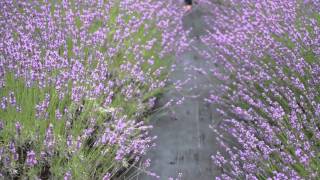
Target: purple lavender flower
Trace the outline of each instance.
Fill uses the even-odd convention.
[[[15,92],[10,92],[9,95],[9,102],[11,106],[16,106],[16,99],[14,93]]]
[[[70,171],[67,171],[64,176],[64,180],[72,180],[72,175]]]
[[[148,159],[144,161],[146,162],[143,163],[143,168],[145,169],[149,167],[150,167],[151,163],[151,161],[152,160]]]
[[[67,142],[66,143],[68,148],[69,146],[69,149],[72,145],[73,139],[72,140],[72,135],[68,135],[67,138]]]
[[[0,122],[0,133],[2,129],[3,131],[4,127],[4,123],[1,119]]]
[[[47,112],[46,112],[50,102],[50,96],[51,95],[47,94],[46,93],[45,98],[42,102],[37,105],[36,106],[36,110],[37,114],[36,115],[38,118],[43,117],[45,117],[46,119]]]
[[[21,111],[21,107],[20,106],[16,106],[16,112],[20,113]]]
[[[59,120],[61,120],[62,116],[62,114],[61,114],[59,109],[57,109],[55,115],[56,115],[56,119]]]
[[[16,122],[15,124],[16,132],[19,136],[21,133],[22,126],[21,126],[20,122]]]
[[[77,142],[76,149],[79,150],[81,148],[82,144],[82,140],[81,136],[78,136],[77,138]]]
[[[103,176],[103,180],[110,180],[111,178],[111,174],[110,173],[106,173],[104,177]]]
[[[0,150],[0,162],[3,158],[5,148],[3,147],[1,147]]]
[[[2,97],[0,104],[2,110],[6,110],[7,106],[7,97]]]
[[[15,144],[12,140],[9,145],[9,149],[12,154],[13,154],[14,160],[18,160],[19,156],[17,152],[16,153],[16,149]]]
[[[51,124],[50,123],[48,128],[47,128],[45,137],[44,144],[48,153],[52,155],[54,150],[55,144],[55,140],[53,132],[53,125]]]
[[[32,167],[36,165],[37,164],[36,155],[34,151],[32,150],[27,152],[27,157],[26,162],[29,167]]]

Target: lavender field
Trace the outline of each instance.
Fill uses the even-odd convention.
[[[183,8],[183,2],[168,0],[40,0],[33,1],[1,0],[0,4],[0,179],[47,179],[82,180],[101,179],[105,180],[138,179],[142,173],[144,179],[193,180],[195,176],[199,179],[259,179],[263,180],[310,179],[320,179],[320,0],[198,0],[192,11],[186,12]],[[174,151],[186,151],[194,145],[200,154],[183,157],[187,163],[168,161],[158,150],[168,149],[168,155]],[[217,113],[209,118],[211,122],[193,125],[193,118],[200,122],[199,117],[193,115],[199,113],[198,106],[205,103],[209,105],[201,114]],[[153,127],[153,116],[157,111],[181,120],[167,119],[157,127]],[[201,25],[198,18],[190,18],[191,27],[184,24],[183,20],[197,10],[201,11]],[[211,134],[205,138],[199,131],[211,127]],[[187,141],[188,134],[192,134],[200,143]],[[175,176],[167,173],[174,167],[179,170]],[[180,142],[169,146],[164,143],[175,139]],[[193,61],[182,54],[192,51]],[[212,171],[212,177],[203,176],[204,171]],[[175,112],[177,106],[183,110],[187,107],[187,111]],[[204,163],[207,168],[199,165],[207,160],[213,164]],[[160,167],[156,163],[164,162],[168,164]],[[172,96],[173,89],[179,96]],[[161,142],[156,144],[157,135]],[[153,154],[150,162],[150,150]]]
[[[155,97],[163,91],[173,52],[184,46],[177,43],[176,39],[184,36],[178,35],[181,12],[174,4],[154,1],[21,1],[5,0],[0,2],[1,26],[0,93],[1,99],[0,122],[0,174],[5,179],[71,179],[101,179],[120,178],[124,171],[138,161],[152,143],[153,138],[148,136],[147,131],[151,127],[144,123],[155,101]]]
[[[222,82],[217,92],[212,92],[211,97],[207,100],[216,104],[224,120],[214,127],[215,136],[225,152],[218,152],[212,157],[218,167],[222,169],[222,174],[216,179],[320,179],[320,173],[320,73],[320,1],[316,0],[304,1],[294,0],[268,1],[240,0],[242,1],[231,0],[220,6],[207,1],[203,1],[214,18],[207,18],[207,22],[210,26],[210,33],[201,39],[212,51],[204,51],[203,55],[224,67],[223,69],[212,69],[215,77]],[[227,133],[231,138],[232,142],[224,140]],[[215,95],[222,92],[222,96]]]

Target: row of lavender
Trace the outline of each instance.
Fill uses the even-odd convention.
[[[170,54],[175,53],[173,49],[178,51],[185,46],[185,37],[181,30],[180,22],[182,14],[177,6],[170,2],[146,0],[94,0],[24,1],[2,0],[0,4],[0,138],[0,178],[11,179],[25,178],[38,179],[107,179],[120,177],[128,167],[134,165],[152,144],[153,137],[149,137],[147,130],[151,128],[143,123],[154,103],[155,97],[164,87],[170,63]]]
[[[295,0],[268,1],[246,0],[227,0],[218,5],[205,0],[200,1],[207,6],[211,18],[205,19],[211,28],[209,34],[202,38],[203,42],[214,51],[207,51],[201,52],[205,57],[222,65],[222,69],[212,69],[212,73],[222,82],[218,92],[213,92],[207,100],[217,105],[223,117],[223,121],[214,127],[217,138],[225,152],[219,152],[212,157],[214,161],[222,170],[222,175],[216,179],[318,179],[320,175],[320,11],[320,2],[316,0],[309,0],[305,1]]]

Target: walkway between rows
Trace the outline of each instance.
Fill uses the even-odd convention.
[[[161,180],[171,177],[177,177],[178,173],[182,173],[182,180],[205,180],[214,179],[215,175],[219,173],[212,163],[211,155],[217,150],[217,146],[213,132],[208,126],[218,119],[213,113],[213,108],[206,104],[203,99],[214,85],[203,75],[201,71],[208,71],[213,64],[200,58],[199,54],[195,50],[191,50],[176,58],[176,68],[170,76],[168,81],[172,84],[177,84],[182,83],[181,88],[172,89],[164,94],[160,101],[161,105],[173,99],[177,100],[184,96],[182,103],[172,107],[168,110],[154,115],[150,123],[155,127],[150,134],[159,138],[154,142],[158,145],[147,154],[146,159],[151,159],[151,166],[149,169],[159,175]],[[202,13],[199,8],[195,8],[190,14],[186,15],[184,22],[186,28],[193,28],[192,37],[197,37],[205,32],[204,24],[201,17]],[[142,174],[134,179],[143,180],[151,180],[155,178]],[[201,44],[197,39],[192,45],[201,49]]]

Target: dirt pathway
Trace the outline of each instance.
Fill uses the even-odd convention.
[[[158,137],[155,143],[158,145],[150,151],[145,158],[151,160],[151,166],[149,169],[159,175],[161,179],[167,179],[170,177],[177,177],[178,173],[182,173],[182,180],[205,180],[214,179],[215,175],[218,171],[214,166],[210,157],[216,150],[217,147],[214,135],[209,126],[216,118],[212,111],[212,107],[204,102],[204,98],[208,93],[214,84],[205,77],[202,72],[208,72],[211,65],[209,62],[202,60],[195,50],[184,53],[182,56],[177,57],[176,68],[170,76],[169,81],[173,84],[182,84],[181,88],[170,90],[159,100],[164,104],[172,99],[177,100],[183,97],[181,103],[170,108],[170,110],[156,114],[152,118],[151,123],[154,127],[151,134]],[[193,30],[190,36],[196,37],[205,32],[204,24],[201,18],[202,14],[200,8],[196,8],[189,14],[185,16],[184,23],[187,28],[192,26]],[[151,180],[155,178],[142,174],[134,179],[140,180]],[[201,43],[196,40],[192,45],[201,49]]]

